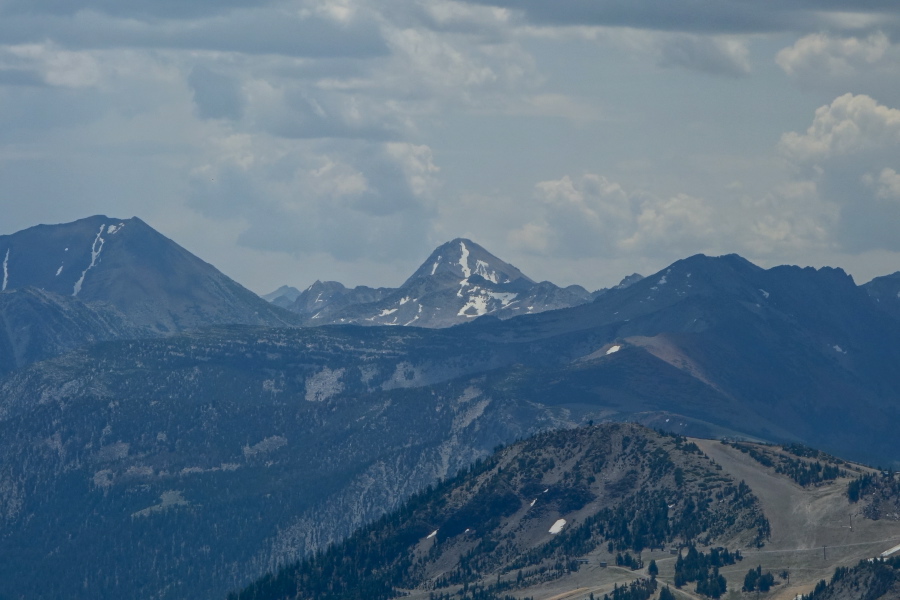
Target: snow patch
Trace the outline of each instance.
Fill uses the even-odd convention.
[[[3,264],[3,277],[2,288],[0,288],[0,291],[5,291],[7,287],[8,283],[8,263],[10,251],[8,248],[7,250]]]
[[[410,298],[408,297],[404,297],[399,301],[399,305],[401,306],[408,302],[409,302]]]
[[[532,500],[529,506],[532,507],[534,506],[537,500],[536,498],[533,500]]]
[[[434,263],[431,271],[431,275],[434,275],[439,265],[439,263],[442,258],[442,256],[438,256],[437,261]]]
[[[413,319],[406,323],[407,326],[418,320],[423,311],[423,306],[419,302],[418,307],[417,313],[413,318]],[[417,302],[417,298],[412,301]]]
[[[382,317],[384,317],[393,314],[393,313],[398,311],[397,307],[392,309],[383,309],[381,313],[377,316]]]
[[[606,355],[609,355],[619,351],[622,347],[619,345],[614,345],[607,350]]]
[[[481,260],[476,260],[476,266],[475,273],[481,276],[485,279],[492,282],[497,285],[498,281],[497,275],[495,271],[488,271],[490,265],[486,262]]]
[[[566,519],[559,519],[553,524],[549,530],[549,534],[557,534],[561,532],[566,524]]]
[[[770,295],[766,290],[760,289],[758,290],[763,294],[764,298],[768,299]]]
[[[891,555],[899,551],[900,551],[900,545],[897,545],[885,551],[880,554],[881,557],[886,557]]]
[[[458,316],[475,317],[484,315],[488,312],[487,301],[487,297],[480,295],[475,296],[470,296],[467,302],[458,312]],[[468,312],[474,308],[474,315]]]
[[[486,292],[488,296],[496,300],[500,300],[503,309],[507,307],[514,302],[517,297],[517,293],[508,293],[490,292]]]
[[[834,345],[833,348],[836,352],[843,354],[847,354],[848,353],[844,350],[838,345]]]
[[[658,282],[657,285],[663,285],[667,283],[667,279],[665,275],[663,275]]]
[[[101,251],[105,240],[101,237],[106,227],[105,225],[101,225],[100,229],[91,247],[91,262],[87,268],[83,272],[79,279],[75,284],[72,296],[77,296],[80,291],[87,272],[96,265],[96,263]]]
[[[438,532],[438,530],[435,530],[429,534],[426,538],[426,539],[430,539],[434,537],[435,537]]]
[[[460,241],[461,253],[459,264],[464,276],[467,280],[471,275],[471,270],[468,265],[468,260],[469,252],[464,243]]]
[[[107,228],[107,233],[110,234],[115,234],[119,231],[124,227],[124,223],[120,223],[117,225],[109,225]]]

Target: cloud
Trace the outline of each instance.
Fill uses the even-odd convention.
[[[562,95],[541,96],[533,58],[504,29],[504,11],[444,1],[422,3],[428,15],[394,4],[377,5],[355,0],[199,3],[191,9],[169,1],[113,3],[104,0],[69,3],[38,0],[34,3],[0,2],[0,125],[6,134],[0,153],[0,170],[9,174],[0,192],[22,194],[31,186],[48,206],[62,197],[87,211],[114,212],[103,203],[134,206],[133,213],[150,213],[135,200],[160,189],[172,208],[244,229],[235,239],[246,248],[305,256],[329,256],[341,261],[394,259],[426,250],[441,190],[440,169],[428,143],[423,142],[422,128],[458,110],[509,114],[526,105],[532,114],[565,113],[572,107],[588,110]],[[113,177],[118,185],[108,187],[123,199],[111,199],[102,182]],[[140,180],[140,193],[126,189]],[[151,174],[162,184],[146,184]]]
[[[660,196],[641,190],[632,190],[601,175],[586,174],[579,177],[567,176],[537,183],[533,200],[515,205],[522,221],[513,225],[507,222],[506,241],[514,250],[546,258],[581,260],[588,258],[619,259],[623,258],[680,257],[700,252],[714,254],[737,252],[758,258],[779,257],[832,250],[840,247],[843,214],[841,206],[829,200],[823,192],[823,181],[789,177],[760,196],[748,196],[740,189],[725,190],[713,200],[687,193]],[[505,223],[495,217],[491,227],[502,227]],[[508,206],[502,203],[498,211],[509,211]]]
[[[779,146],[781,153],[802,177],[814,182],[818,199],[824,206],[831,207],[836,216],[828,234],[833,243],[844,251],[854,253],[876,250],[900,251],[900,238],[896,234],[896,225],[900,220],[900,202],[893,201],[899,184],[894,168],[900,155],[900,111],[878,103],[870,96],[846,94],[816,110],[812,125],[803,133],[791,132],[782,136]]]
[[[856,15],[876,15],[881,22],[895,20],[900,10],[895,2],[888,0],[873,0],[866,2],[854,2],[850,0],[834,0],[824,3],[811,0],[787,0],[779,2],[746,2],[731,0],[684,0],[677,2],[665,0],[558,0],[552,3],[540,0],[477,0],[478,4],[504,8],[518,12],[533,24],[561,26],[578,25],[604,26],[708,34],[737,34],[800,31],[808,32],[844,24],[850,26],[859,22],[861,18],[851,19]]]
[[[101,79],[101,69],[96,59],[88,53],[70,51],[59,48],[52,44],[22,44],[0,48],[0,60],[7,62],[11,60],[31,70],[48,85],[73,88],[97,86]],[[28,72],[24,68],[19,72]]]
[[[0,86],[40,86],[45,84],[44,79],[37,73],[30,69],[0,67]]]
[[[618,233],[631,226],[634,218],[629,196],[618,184],[596,174],[587,174],[575,180],[567,175],[558,180],[543,181],[536,184],[535,193],[541,209],[542,219],[512,237],[523,241],[534,237],[538,230],[542,230],[543,245],[550,248],[556,255],[609,255],[614,251]]]
[[[717,75],[746,76],[751,71],[746,40],[724,37],[716,37],[678,34],[662,36],[658,43],[658,65],[665,67],[676,66]]]
[[[877,176],[870,173],[865,174],[862,179],[864,184],[875,189],[875,198],[887,201],[900,202],[900,174],[895,170],[891,168],[884,168]]]
[[[516,31],[521,37],[555,41],[559,43],[574,40],[593,42],[607,49],[623,50],[635,58],[650,61],[663,68],[680,68],[709,74],[742,77],[748,75],[751,71],[749,44],[752,36],[733,34],[705,34],[624,27],[550,24],[517,26]]]
[[[436,174],[441,170],[434,164],[432,150],[427,145],[416,145],[408,143],[393,142],[385,145],[385,151],[388,156],[399,164],[404,174],[408,188],[416,197],[427,197],[432,195],[434,189],[438,184],[436,180]]]
[[[727,226],[723,219],[718,218],[718,210],[705,200],[682,193],[664,199],[648,198],[641,202],[633,234],[620,242],[620,247],[624,250],[641,253],[654,254],[680,249],[686,254],[691,252],[690,248],[699,249],[716,247]]]
[[[873,98],[865,95],[855,95],[848,93],[837,98],[830,104],[817,109],[812,123],[805,133],[790,132],[783,135],[779,144],[780,151],[790,160],[799,164],[813,163],[831,158],[858,154],[867,151],[880,151],[900,144],[900,111],[877,103]]]
[[[816,181],[801,178],[782,181],[760,197],[742,197],[739,208],[734,211],[734,219],[738,221],[731,242],[743,251],[759,257],[771,256],[776,257],[799,253],[819,252],[832,247],[833,232],[839,217],[839,210],[834,204],[823,201]]]
[[[738,33],[771,31],[779,29],[778,20],[770,5],[768,10],[755,9],[752,5],[736,2],[718,2],[706,0],[690,0],[679,2],[670,2],[663,0],[628,1],[616,0],[559,0],[550,4],[539,0],[486,0],[480,3],[521,11],[531,23],[559,25],[597,25],[675,31]]]
[[[566,175],[560,179],[538,182],[535,187],[535,203],[518,208],[530,217],[528,221],[510,231],[507,237],[512,247],[537,254],[561,257],[609,257],[625,255],[660,255],[668,253],[684,254],[698,252],[715,245],[726,233],[722,216],[714,205],[702,199],[681,193],[664,199],[644,192],[628,192],[621,185],[599,174],[586,174],[576,178]]]
[[[821,33],[808,35],[799,39],[794,45],[783,49],[776,54],[776,62],[788,75],[800,78],[828,76],[844,76],[855,73],[859,68],[875,65],[884,59],[891,47],[888,37],[882,31],[864,38],[850,37],[840,38]]]
[[[192,69],[188,78],[188,83],[193,91],[194,101],[197,107],[199,115],[204,118],[225,118],[236,119],[240,118],[243,108],[243,100],[239,84],[235,79],[199,65]]]
[[[355,57],[384,55],[387,51],[377,20],[370,18],[335,19],[330,12],[299,10],[283,6],[242,8],[218,14],[176,19],[141,18],[133,13],[120,17],[90,10],[80,11],[71,16],[14,15],[0,19],[0,38],[10,44],[40,43],[50,41],[70,49],[141,48],[215,51],[254,54],[274,54],[297,57]]]
[[[190,207],[211,218],[242,220],[247,226],[239,241],[250,249],[286,251],[297,256],[323,252],[341,260],[355,260],[363,257],[380,258],[417,249],[423,244],[426,232],[422,226],[433,210],[431,196],[438,170],[427,146],[401,143],[341,142],[322,143],[254,135],[224,135],[213,142],[207,162],[192,169]]]
[[[504,8],[485,6],[454,0],[423,0],[407,8],[412,11],[406,14],[418,20],[418,24],[435,31],[476,34],[483,39],[498,39],[498,32],[508,28],[512,21],[512,14],[510,10]]]
[[[56,15],[71,16],[83,11],[95,11],[109,14],[133,16],[138,15],[158,17],[194,17],[219,14],[247,4],[246,0],[193,0],[189,2],[177,0],[7,0],[0,7],[0,14],[8,16],[33,15]],[[261,5],[272,3],[261,0],[257,3]]]
[[[254,127],[276,136],[301,139],[341,138],[380,141],[400,139],[410,132],[412,125],[402,103],[382,101],[378,89],[365,84],[366,90],[344,89],[329,84],[324,88],[313,82],[298,81],[288,78],[271,77],[266,79],[248,79],[244,85],[248,123]]]
[[[848,36],[820,33],[815,33],[802,37],[791,46],[781,49],[776,56],[776,62],[790,80],[805,89],[813,89],[838,94],[851,90],[855,93],[868,95],[890,103],[900,102],[900,89],[895,85],[900,75],[900,45],[891,42],[891,38],[880,29],[870,32]]]
[[[443,34],[425,29],[404,28],[385,31],[394,59],[376,74],[397,93],[410,98],[420,98],[427,95],[438,100],[451,100],[471,106],[483,106],[497,103],[496,97],[502,93],[518,89],[529,84],[529,78],[535,70],[532,58],[516,44],[511,42],[481,44],[464,34]]]

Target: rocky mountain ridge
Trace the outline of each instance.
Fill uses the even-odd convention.
[[[577,284],[562,289],[549,282],[535,282],[515,267],[501,260],[471,240],[458,238],[439,246],[399,288],[371,288],[364,286],[349,289],[337,282],[316,282],[304,291],[291,303],[285,302],[286,295],[276,295],[271,299],[304,316],[308,325],[341,324],[378,325],[400,325],[437,328],[469,322],[478,317],[489,315],[503,319],[573,306],[591,301],[595,296]],[[634,281],[634,274],[627,281]]]

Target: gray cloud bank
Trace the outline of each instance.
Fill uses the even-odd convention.
[[[633,270],[645,270],[693,252],[741,252],[764,261],[807,261],[877,252],[888,265],[900,247],[891,225],[900,219],[900,138],[897,134],[900,82],[899,7],[895,2],[714,1],[387,1],[349,0],[246,2],[0,0],[0,194],[8,228],[71,219],[93,212],[138,214],[213,262],[219,257],[243,271],[229,273],[259,290],[347,274],[348,283],[393,284],[436,244],[461,234],[473,237],[505,258],[539,264],[536,276],[600,287]],[[766,118],[742,123],[760,89],[767,90]],[[248,267],[250,257],[277,263],[286,275]],[[227,236],[198,236],[219,227]]]
[[[718,33],[743,34],[805,31],[810,32],[839,24],[841,16],[849,13],[874,15],[880,19],[882,27],[896,27],[900,13],[897,3],[890,0],[871,0],[858,2],[847,0],[682,0],[675,2],[668,0],[560,0],[551,3],[538,0],[476,0],[485,5],[502,7],[523,13],[530,23],[552,25],[604,26],[711,34]]]

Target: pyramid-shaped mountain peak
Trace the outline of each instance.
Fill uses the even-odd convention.
[[[105,303],[127,316],[131,326],[153,332],[164,333],[217,324],[288,325],[299,322],[292,315],[275,308],[136,217],[125,219],[96,215],[68,223],[35,226],[12,234],[0,236],[0,260],[2,264],[0,292],[15,292],[30,287],[38,288],[62,297],[70,297],[84,303]]]
[[[363,286],[328,290],[324,289],[328,282],[318,282],[303,292],[288,308],[302,315],[309,325],[339,324],[386,325],[410,325],[420,327],[445,327],[467,322],[484,315],[492,315],[502,319],[520,315],[573,306],[590,301],[592,295],[579,286],[570,286],[564,289],[548,282],[536,283],[514,266],[500,259],[478,244],[466,238],[457,238],[440,245],[399,288],[370,288]]]
[[[505,285],[519,281],[533,283],[535,282],[514,266],[500,259],[475,242],[465,238],[456,238],[436,248],[425,262],[416,270],[403,287],[426,278],[437,278],[460,281],[477,276],[493,284]]]

